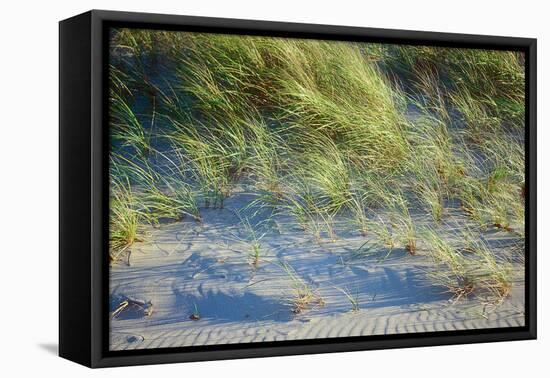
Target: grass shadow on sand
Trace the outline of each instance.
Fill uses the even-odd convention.
[[[250,292],[246,292],[237,294],[231,294],[220,291],[209,290],[205,292],[200,292],[199,295],[184,293],[175,288],[173,290],[177,302],[181,303],[187,314],[187,318],[197,310],[201,320],[220,322],[251,322],[264,321],[268,320],[273,321],[284,322],[292,320],[292,315],[287,307],[279,301],[270,298],[266,298]]]

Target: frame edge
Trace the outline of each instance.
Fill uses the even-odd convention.
[[[91,299],[93,295],[90,289],[91,276],[90,265],[90,212],[89,167],[91,162],[89,129],[91,113],[90,105],[91,65],[91,52],[90,27],[91,13],[89,12],[59,22],[59,356],[90,367],[91,323]]]

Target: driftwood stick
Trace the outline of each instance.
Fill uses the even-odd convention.
[[[122,249],[118,251],[114,257],[113,256],[112,261],[116,261],[121,254],[130,247],[131,244],[129,243],[125,245]]]
[[[111,319],[115,318],[120,315],[124,311],[129,309],[132,307],[136,307],[143,310],[145,316],[149,316],[152,311],[152,303],[148,302],[127,298],[119,304],[117,308],[113,311],[111,315]],[[147,306],[149,303],[149,307]]]
[[[124,300],[126,301],[121,302],[117,308],[113,311],[111,315],[111,319],[115,318],[116,317],[129,306],[129,304],[128,300]]]

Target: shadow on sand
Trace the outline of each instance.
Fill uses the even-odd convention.
[[[235,295],[222,292],[209,290],[198,295],[184,293],[175,288],[173,290],[177,302],[191,315],[196,311],[202,320],[214,320],[218,322],[251,322],[269,320],[283,322],[290,321],[292,318],[289,308],[279,301],[269,298],[262,297],[250,292]]]

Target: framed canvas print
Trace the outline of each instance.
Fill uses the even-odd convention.
[[[527,339],[536,338],[536,183],[535,178],[536,40],[531,39],[100,11],[92,11],[60,22],[60,356],[88,366],[97,367]]]

